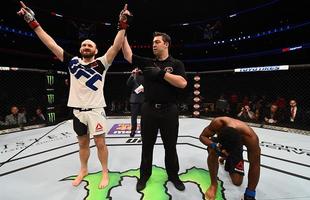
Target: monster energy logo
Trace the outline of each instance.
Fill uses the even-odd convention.
[[[46,76],[47,78],[47,83],[50,87],[51,86],[54,84],[54,76],[52,75],[48,75]]]
[[[48,121],[52,123],[56,121],[56,117],[55,112],[51,112],[49,113],[48,114]]]
[[[51,104],[53,104],[55,100],[54,98],[54,94],[47,94],[48,103]]]

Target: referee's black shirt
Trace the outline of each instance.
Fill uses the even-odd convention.
[[[144,86],[145,102],[156,103],[176,103],[178,94],[180,89],[170,84],[164,80],[150,80],[145,78],[144,82]],[[132,62],[133,66],[137,67],[143,70],[145,67],[149,67],[151,66],[160,68],[165,71],[175,75],[180,75],[186,79],[184,64],[179,60],[175,59],[170,56],[166,59],[162,61],[155,59],[133,55],[132,58]]]

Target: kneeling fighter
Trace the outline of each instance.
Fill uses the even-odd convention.
[[[204,144],[208,146],[208,151],[209,153],[207,161],[211,178],[211,185],[207,190],[205,194],[206,199],[210,200],[214,200],[216,196],[217,186],[217,176],[219,164],[217,159],[225,160],[225,170],[229,172],[233,184],[239,186],[242,184],[244,173],[244,164],[242,152],[243,152],[243,145],[246,145],[249,164],[248,180],[248,184],[244,194],[244,200],[255,200],[255,190],[259,180],[260,172],[260,154],[261,152],[259,144],[259,140],[253,129],[243,122],[229,117],[217,117],[211,121],[211,122],[203,131],[200,136],[200,141]]]

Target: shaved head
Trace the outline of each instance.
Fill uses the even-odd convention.
[[[82,41],[81,46],[85,43],[90,43],[91,44],[96,48],[97,48],[96,45],[97,44],[93,41],[89,39],[85,39],[87,40]]]

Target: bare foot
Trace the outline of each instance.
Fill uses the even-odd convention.
[[[83,171],[85,170],[81,170],[79,173],[79,174],[72,183],[72,185],[76,187],[77,186],[80,184],[84,177],[88,175],[88,174],[87,170]]]
[[[108,172],[102,172],[102,178],[100,183],[98,187],[100,189],[102,189],[106,187],[109,183],[109,177]]]
[[[211,185],[208,189],[205,194],[205,199],[208,200],[215,200],[217,188],[217,186],[213,186]]]

